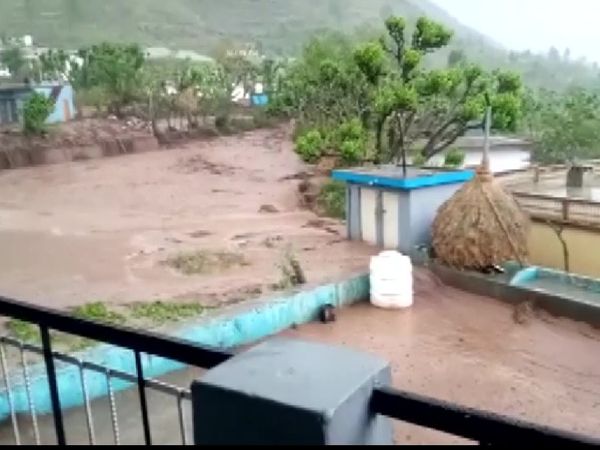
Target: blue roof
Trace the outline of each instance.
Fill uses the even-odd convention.
[[[409,173],[407,177],[403,177],[398,171],[400,169],[392,170],[389,168],[380,168],[373,170],[366,169],[344,170],[337,170],[332,173],[332,179],[354,184],[384,188],[409,191],[433,186],[449,184],[463,183],[472,179],[476,173],[472,170],[455,170],[451,171],[439,170],[424,170],[408,169],[413,173]]]

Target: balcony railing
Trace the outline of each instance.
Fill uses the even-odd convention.
[[[91,370],[105,374],[107,385],[115,443],[119,443],[119,432],[111,380],[118,379],[137,384],[142,422],[144,441],[147,445],[153,444],[149,418],[146,392],[147,388],[158,389],[182,398],[189,397],[189,391],[181,390],[163,383],[145,378],[142,363],[142,354],[154,355],[204,369],[210,369],[230,358],[232,354],[226,351],[201,346],[171,337],[129,328],[98,323],[74,317],[62,312],[28,304],[0,296],[0,314],[38,326],[41,338],[41,347],[35,347],[5,337],[0,341],[2,369],[7,399],[9,405],[15,443],[20,441],[18,424],[11,396],[10,372],[4,350],[5,344],[15,346],[20,350],[22,358],[23,377],[28,397],[33,430],[36,442],[40,440],[35,411],[29,384],[29,376],[26,362],[23,355],[25,350],[42,355],[47,377],[57,443],[63,445],[67,444],[59,394],[55,362],[60,361],[75,365],[80,369],[80,380],[85,399],[86,419],[91,444],[95,440],[93,424],[91,417],[89,401],[86,394],[85,370]],[[113,370],[91,362],[84,362],[72,357],[53,351],[50,330],[58,331],[131,350],[135,359],[136,375]],[[185,426],[180,419],[181,427]]]
[[[142,354],[154,355],[204,369],[210,369],[227,361],[234,354],[219,349],[200,346],[170,337],[123,327],[98,323],[73,317],[65,313],[0,297],[0,314],[38,325],[41,337],[41,346],[26,344],[12,338],[4,337],[0,338],[1,365],[6,397],[9,406],[15,444],[21,443],[18,419],[14,406],[10,370],[5,351],[7,346],[17,349],[21,356],[23,379],[28,398],[30,418],[36,443],[41,443],[37,417],[30,386],[31,380],[24,352],[42,355],[50,394],[53,417],[53,426],[58,444],[63,445],[67,443],[57,380],[56,363],[68,364],[78,368],[88,435],[90,444],[98,443],[86,383],[86,371],[105,375],[113,432],[114,444],[120,444],[120,433],[112,382],[117,379],[137,386],[144,441],[148,445],[153,443],[149,417],[146,390],[155,390],[172,396],[177,402],[179,430],[182,445],[187,443],[187,433],[181,401],[191,399],[189,390],[144,377]],[[448,433],[488,445],[525,443],[544,445],[561,444],[584,445],[600,445],[600,440],[509,418],[496,414],[456,405],[386,387],[375,389],[369,405],[373,413]],[[72,356],[53,351],[50,330],[54,330],[130,349],[135,359],[136,374],[132,374],[108,368],[95,362],[83,361]],[[265,436],[265,443],[270,440]]]
[[[547,221],[591,227],[600,228],[600,202],[596,202],[582,199],[561,197],[556,197],[540,194],[520,192],[517,191],[512,194],[522,209],[530,215],[532,219],[540,221]]]
[[[481,445],[508,445],[527,444],[543,446],[558,445],[583,445],[596,446],[600,445],[600,440],[502,416],[497,414],[437,400],[412,393],[400,391],[393,388],[381,388],[375,390],[371,402],[371,406],[375,412],[398,420],[436,430],[477,442]]]

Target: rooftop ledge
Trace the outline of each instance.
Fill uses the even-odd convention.
[[[402,168],[397,166],[380,166],[372,168],[360,168],[341,170],[337,170],[332,173],[332,178],[337,181],[373,187],[388,188],[407,191],[421,189],[440,185],[462,183],[471,180],[476,173],[472,170],[423,169],[419,169],[412,167],[408,168],[406,176],[402,173]]]

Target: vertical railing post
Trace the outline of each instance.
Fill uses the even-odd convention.
[[[137,381],[140,404],[145,443],[147,446],[152,445],[152,440],[148,412],[147,400],[146,396],[145,387],[145,381],[143,373],[143,367],[141,358],[141,354],[139,351],[135,351],[135,360],[137,376]]]
[[[62,413],[56,376],[56,372],[52,353],[51,340],[48,327],[44,325],[39,325],[42,342],[44,360],[48,379],[50,395],[52,406],[57,442],[59,446],[65,446],[66,442]]]
[[[565,222],[569,220],[569,216],[570,202],[568,198],[564,198],[566,199],[562,199],[562,218]]]
[[[316,445],[392,445],[392,428],[390,419],[376,414],[369,408],[373,387],[388,385],[392,379],[389,363],[374,356],[345,348],[282,338],[276,338],[259,345],[210,370],[192,385],[192,400],[194,439],[196,445],[225,445],[297,445],[301,444]]]

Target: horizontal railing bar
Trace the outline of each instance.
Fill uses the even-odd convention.
[[[81,367],[104,375],[108,369],[111,376],[127,382],[136,383],[137,379],[134,375],[116,369],[112,369],[89,361],[79,359],[75,357],[55,351],[53,351],[53,357],[61,362]],[[191,391],[156,379],[145,379],[146,387],[147,387],[169,395],[175,396],[179,395],[187,400],[191,400]],[[27,352],[43,355],[42,349],[31,344],[25,343],[13,338],[6,336],[0,336],[0,341],[10,346],[17,348],[21,345]]]
[[[600,445],[600,439],[594,438],[530,423],[489,412],[465,407],[388,387],[375,389],[371,401],[371,408],[375,412],[395,419],[458,436],[471,440],[487,444],[511,444],[522,443],[549,444]]]
[[[584,205],[596,207],[600,207],[600,202],[593,200],[588,200],[580,198],[559,196],[554,196],[546,194],[526,192],[520,191],[512,191],[512,195],[517,198],[522,197],[520,198],[536,199],[544,201],[550,201],[558,203],[566,202],[569,203]]]
[[[16,319],[45,326],[51,329],[126,348],[132,350],[174,360],[194,366],[209,369],[214,367],[228,360],[234,354],[220,349],[204,346],[200,346],[185,340],[141,330],[137,330],[124,326],[109,325],[75,317],[66,313],[0,296],[0,314]]]

